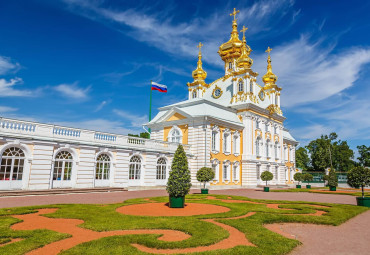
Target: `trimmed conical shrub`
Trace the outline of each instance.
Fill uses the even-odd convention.
[[[166,189],[170,196],[175,197],[182,197],[188,194],[191,186],[191,181],[190,170],[189,172],[187,157],[182,145],[179,145],[175,153],[174,158],[172,162],[171,169],[168,180]]]

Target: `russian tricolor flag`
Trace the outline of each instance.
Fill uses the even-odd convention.
[[[151,82],[151,90],[155,90],[166,93],[167,91],[167,86],[165,85],[159,84],[155,82]]]

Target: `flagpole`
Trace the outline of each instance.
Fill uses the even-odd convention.
[[[149,113],[149,123],[151,120],[151,115],[152,99],[152,79],[150,82],[150,98]],[[151,134],[151,129],[150,128],[148,129],[149,133],[149,139]]]

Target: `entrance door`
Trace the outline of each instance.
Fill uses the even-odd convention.
[[[128,185],[131,186],[140,186],[141,182],[142,175],[141,170],[141,160],[139,156],[134,156],[130,159],[129,168],[129,180]]]
[[[98,156],[96,164],[95,177],[95,187],[109,187],[110,185],[110,165],[111,167],[110,161],[110,157],[106,154],[102,154]]]
[[[1,157],[0,176],[0,190],[21,189],[22,187],[22,181],[24,165],[25,156],[23,151],[19,148],[15,147],[12,147],[5,150]]]
[[[55,160],[53,174],[53,181],[52,188],[68,188],[72,187],[71,179],[73,162],[73,158],[71,154],[67,151],[62,151],[57,154]]]

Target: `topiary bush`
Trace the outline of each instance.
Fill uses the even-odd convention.
[[[261,177],[260,175],[262,181],[266,181],[266,185],[267,187],[267,182],[272,180],[273,179],[273,175],[272,173],[268,171],[264,171],[263,173],[262,171]]]
[[[338,185],[338,179],[334,169],[330,169],[328,177],[328,183],[329,187],[337,187]]]
[[[301,184],[299,183],[303,181],[303,174],[299,172],[297,173],[295,173],[293,177],[296,182],[297,180],[298,184],[299,185]]]
[[[211,169],[213,168],[203,167],[197,171],[196,177],[198,181],[203,183],[204,187],[205,190],[206,188],[206,183],[214,179],[215,175],[214,171]]]
[[[354,188],[358,188],[361,187],[362,191],[362,198],[366,197],[365,196],[364,193],[364,189],[366,186],[370,186],[370,169],[361,166],[357,166],[348,172],[347,177],[347,182],[350,186]]]
[[[175,197],[183,197],[188,194],[191,186],[191,182],[190,171],[189,172],[187,157],[182,145],[179,145],[175,153],[172,163],[167,184],[166,189],[170,196]]]
[[[312,175],[308,173],[304,174],[303,175],[303,180],[307,182],[309,186],[309,184],[312,180],[313,182],[313,175]]]

